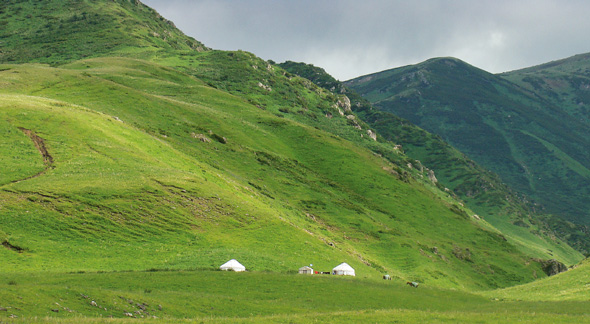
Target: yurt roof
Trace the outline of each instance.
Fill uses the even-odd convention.
[[[245,267],[236,260],[234,259],[232,259],[220,266],[220,268],[241,268],[245,269]]]
[[[333,269],[334,271],[338,270],[339,271],[354,271],[354,270],[351,266],[346,263],[342,263],[334,268]]]

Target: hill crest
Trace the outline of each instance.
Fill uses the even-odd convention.
[[[87,0],[43,1],[6,0],[0,4],[0,37],[3,46],[0,52],[0,62],[16,63],[35,62],[54,64],[60,64],[78,59],[108,55],[137,56],[148,56],[162,50],[195,51],[209,50],[202,43],[185,35],[171,22],[149,7],[136,0],[91,1]]]

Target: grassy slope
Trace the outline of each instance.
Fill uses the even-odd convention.
[[[232,256],[241,260],[251,270],[291,271],[312,261],[317,269],[326,271],[342,260],[352,264],[360,277],[377,278],[385,270],[397,278],[417,280],[429,286],[485,289],[529,281],[541,270],[482,223],[475,222],[449,198],[431,186],[413,180],[418,174],[399,165],[407,160],[388,145],[367,139],[366,126],[343,116],[328,119],[323,113],[334,112],[337,99],[299,78],[288,79],[280,70],[265,69],[260,60],[244,52],[158,51],[138,49],[142,56],[176,68],[134,59],[102,58],[80,61],[56,68],[35,64],[0,66],[1,116],[7,135],[1,139],[2,161],[12,169],[0,186],[0,238],[6,248],[0,249],[3,276],[11,277],[3,294],[18,286],[25,288],[26,303],[47,305],[61,290],[67,298],[69,286],[88,287],[67,277],[68,285],[38,285],[63,271],[213,268]],[[106,298],[130,289],[132,294],[151,294],[151,287],[141,285],[152,282],[133,272],[121,276],[111,273],[94,282],[104,288],[87,288]],[[20,128],[31,130],[41,139],[52,158],[48,163],[43,160]],[[252,80],[243,77],[260,77],[251,71],[267,71],[270,79]],[[140,286],[116,287],[130,281],[129,276],[138,278]],[[46,309],[29,309],[23,315],[46,315]],[[176,284],[182,281],[171,272],[163,275]],[[275,90],[270,92],[257,84],[264,81]],[[214,89],[193,76],[198,76],[221,90]],[[177,310],[184,304],[170,297]],[[341,279],[353,285],[362,279]],[[9,304],[20,299],[9,293]],[[31,165],[19,169],[22,158]],[[256,284],[264,273],[254,273]],[[69,61],[75,57],[62,56],[58,60]],[[240,312],[229,305],[225,312]],[[34,278],[34,272],[43,270],[41,277]],[[117,283],[103,285],[105,278]],[[82,2],[91,8],[94,2]],[[126,48],[127,54],[137,49]]]
[[[377,110],[364,98],[329,75],[322,69],[304,63],[286,62],[278,65],[292,73],[308,78],[315,83],[336,93],[344,93],[351,99],[353,111],[378,131],[380,136],[397,144],[401,144],[405,153],[414,160],[406,161],[419,168],[423,165],[434,170],[440,185],[449,188],[468,204],[467,205],[481,217],[488,219],[497,228],[514,244],[527,254],[539,258],[556,258],[570,265],[578,262],[581,257],[580,253],[574,251],[560,240],[555,238],[544,222],[531,209],[524,201],[504,184],[498,176],[484,169],[435,135],[429,133],[407,121],[387,112]]]
[[[2,41],[1,62],[25,63],[31,61],[54,64],[90,57],[102,56],[115,52],[122,54],[135,55],[139,52],[156,52],[164,50],[195,50],[202,51],[206,49],[201,43],[183,34],[173,24],[156,13],[153,9],[131,0],[97,1],[83,0],[71,0],[57,1],[7,0],[0,3],[0,37]]]
[[[524,265],[525,260],[499,236],[481,228],[458,209],[436,197],[430,190],[411,180],[401,181],[388,171],[393,167],[389,161],[338,137],[274,115],[217,90],[212,89],[184,74],[143,61],[105,58],[80,62],[60,69],[32,65],[11,67],[3,72],[11,82],[4,89],[5,97],[3,113],[12,126],[31,129],[44,139],[55,161],[52,169],[40,177],[3,186],[4,214],[3,229],[11,244],[29,249],[23,254],[2,250],[14,269],[142,269],[156,267],[212,267],[231,256],[250,260],[250,269],[286,271],[311,262],[325,268],[344,258],[357,267],[362,276],[388,271],[397,276],[430,282],[444,286],[467,287],[500,286],[531,279],[537,267]],[[207,144],[194,137],[195,133],[227,138],[227,144],[213,140]],[[127,261],[128,255],[141,242],[138,255]],[[78,111],[65,101],[86,106]],[[81,266],[76,256],[90,260]],[[91,123],[88,115],[103,118]],[[45,102],[40,97],[62,100]],[[130,133],[127,138],[119,139],[125,131]],[[334,242],[336,249],[329,247],[328,242]]]
[[[588,105],[590,101],[590,94],[588,86],[590,82],[590,54],[580,54],[572,57],[524,69],[501,74],[500,76],[519,86],[525,91],[531,92],[540,98],[554,105],[558,106],[575,119],[588,127],[590,123],[590,109]],[[571,236],[570,241],[588,236],[590,225],[571,224],[554,218],[552,226],[559,232]],[[588,168],[566,154],[559,148],[545,141],[541,141],[544,145],[573,170],[580,174],[587,173]]]
[[[493,291],[485,293],[484,295],[507,300],[542,301],[587,301],[590,294],[590,263],[588,259],[583,262],[571,270],[548,278],[523,285]]]
[[[391,111],[441,136],[479,163],[500,175],[507,184],[537,201],[542,202],[546,212],[557,214],[583,224],[588,209],[586,195],[589,160],[586,149],[590,135],[582,122],[574,118],[558,106],[534,96],[502,78],[474,68],[455,59],[434,59],[424,63],[383,72],[349,81],[350,85],[382,109]],[[580,250],[587,251],[587,245],[575,230],[567,234],[574,238],[572,243],[581,238]]]
[[[194,146],[193,151],[183,153],[164,142],[161,134],[151,135],[100,114],[107,120],[103,124],[95,118],[78,120],[77,116],[65,115],[59,105],[71,106],[62,102],[41,105],[37,98],[9,96],[4,103],[4,112],[13,124],[32,129],[45,139],[55,161],[54,168],[42,177],[3,187],[14,194],[5,194],[5,216],[4,229],[13,245],[23,246],[32,252],[28,256],[1,251],[17,263],[12,270],[33,267],[43,267],[55,269],[118,269],[160,267],[210,267],[231,256],[262,260],[248,268],[289,268],[293,266],[278,265],[265,256],[276,249],[273,237],[282,237],[283,250],[308,249],[310,254],[319,253],[333,255],[331,264],[342,258],[342,253],[333,253],[318,239],[310,241],[310,236],[301,229],[289,229],[272,208],[272,202],[249,187],[247,181],[220,176],[218,170],[201,162],[201,157],[210,155],[208,150],[217,150],[215,143],[199,150],[189,131],[184,135],[190,139],[183,146]],[[27,80],[27,72],[39,76],[38,88],[44,88],[43,72],[47,72],[56,81],[62,82],[69,96],[78,97],[84,92],[87,100],[103,107],[112,109],[107,100],[96,100],[110,93],[110,98],[129,109],[147,109],[147,105],[127,106],[128,102],[144,102],[160,108],[159,116],[165,111],[189,114],[193,124],[214,114],[218,119],[224,117],[221,111],[202,106],[191,109],[189,104],[165,104],[165,98],[159,101],[150,96],[125,96],[126,88],[120,86],[121,96],[114,95],[113,82],[98,79],[89,81],[78,93],[68,80],[75,82],[90,77],[62,70],[56,78],[54,69],[29,67],[20,69],[19,77]],[[249,134],[242,118],[248,117],[244,114],[223,124],[234,132],[223,133],[230,138],[244,138],[243,145],[247,144],[254,134],[266,137],[269,133]],[[209,95],[205,97],[225,104],[230,110],[236,108],[235,98]],[[70,250],[64,257],[53,260],[49,257],[23,262],[35,255],[64,253],[64,249]],[[308,256],[286,254],[284,262],[307,263]],[[250,253],[245,249],[258,240],[269,241]],[[170,121],[137,114],[140,119],[166,123]],[[128,126],[131,139],[122,142],[118,139]],[[63,237],[52,246],[46,246],[43,239]],[[122,109],[117,114],[124,120],[132,114]],[[111,125],[110,133],[104,126],[97,132],[94,125]],[[32,115],[33,121],[9,114]],[[255,152],[250,152],[250,162],[256,163]],[[48,226],[35,238],[30,234],[40,232],[41,226]],[[141,253],[135,258],[128,258],[136,250]],[[201,249],[207,249],[206,254],[195,256]],[[32,214],[27,217],[13,217],[21,213]],[[83,265],[76,258],[81,256],[87,261]],[[23,114],[30,106],[39,108]],[[269,144],[279,143],[273,135]],[[95,249],[86,248],[88,239]],[[149,129],[161,130],[165,129],[155,125]],[[52,87],[51,91],[60,92],[59,87]],[[112,59],[105,64],[111,69]],[[47,118],[57,112],[57,117]],[[26,87],[36,86],[27,82]],[[204,88],[204,92],[216,91]],[[20,109],[6,109],[15,106]],[[234,246],[241,246],[236,252]]]

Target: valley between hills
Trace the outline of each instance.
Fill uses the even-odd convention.
[[[588,191],[587,112],[585,106],[585,56],[497,76],[448,57],[340,83],[318,67],[302,63],[266,61],[249,52],[215,50],[190,37],[152,9],[135,0],[94,1],[10,0],[0,3],[0,260],[0,323],[127,323],[143,319],[155,323],[398,322],[498,322],[553,323],[589,322],[588,214],[584,192]],[[296,269],[312,264],[315,271],[328,272],[343,261],[355,269],[356,276],[300,275]],[[218,271],[220,265],[235,258],[247,268],[246,272]],[[562,107],[556,103],[562,99],[572,104]],[[416,289],[405,282],[420,283]]]

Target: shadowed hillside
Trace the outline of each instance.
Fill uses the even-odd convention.
[[[351,100],[353,110],[365,121],[377,130],[381,136],[401,146],[404,152],[414,160],[407,162],[414,167],[427,170],[430,180],[436,182],[441,189],[448,188],[466,202],[470,208],[502,230],[509,240],[527,253],[543,258],[559,258],[573,264],[579,260],[579,254],[571,254],[563,250],[561,241],[555,239],[555,235],[561,233],[547,223],[546,216],[534,212],[532,207],[525,198],[511,190],[498,176],[488,171],[442,140],[439,136],[431,134],[394,114],[373,108],[371,103],[327,74],[324,70],[304,63],[286,62],[279,65],[289,71],[308,78],[314,82],[338,93],[345,93]],[[570,238],[566,235],[561,235],[562,240]]]
[[[417,65],[404,67],[358,78],[346,83],[372,102],[380,109],[394,113],[441,137],[483,166],[498,174],[509,186],[533,199],[533,204],[543,213],[554,214],[581,225],[587,224],[588,200],[584,198],[588,195],[590,174],[588,162],[590,158],[587,149],[590,139],[590,134],[584,122],[562,107],[497,75],[492,75],[453,58],[438,58]],[[553,217],[548,222],[558,231],[582,251],[588,251],[586,227],[573,225]]]

